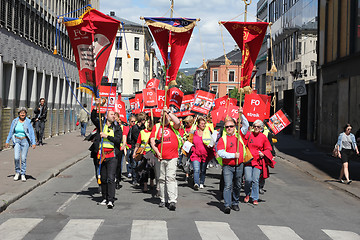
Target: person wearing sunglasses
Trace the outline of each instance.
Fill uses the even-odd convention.
[[[259,195],[259,181],[261,173],[264,179],[268,178],[269,174],[268,166],[273,168],[276,162],[273,160],[272,149],[271,145],[268,139],[262,132],[264,125],[262,121],[258,119],[253,124],[253,132],[248,132],[245,137],[247,141],[247,145],[253,157],[251,161],[245,165],[244,169],[245,181],[245,195],[244,201],[245,203],[249,202],[251,193],[252,201],[254,205],[258,205]]]
[[[338,138],[337,144],[338,156],[342,161],[342,167],[340,173],[339,181],[343,183],[349,184],[353,181],[349,179],[349,174],[348,165],[350,157],[352,156],[354,151],[355,151],[357,155],[359,155],[359,151],[357,146],[356,141],[354,134],[351,133],[352,127],[348,122],[344,127],[344,132],[341,133]],[[342,180],[345,175],[346,181]]]
[[[245,146],[242,139],[235,131],[236,127],[236,123],[234,119],[229,117],[225,119],[224,127],[226,132],[219,140],[217,146],[218,152],[217,150],[218,156],[222,158],[223,169],[224,183],[223,197],[224,199],[224,214],[230,214],[231,210],[238,211],[240,210],[239,206],[239,202],[241,186],[243,171],[243,158],[245,150]]]

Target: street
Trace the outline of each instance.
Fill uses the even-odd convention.
[[[117,190],[115,206],[112,210],[98,204],[101,200],[101,196],[97,191],[97,186],[92,162],[90,158],[86,158],[12,204],[0,215],[0,232],[3,240],[14,239],[129,239],[133,240],[142,239],[180,239],[201,239],[205,240],[216,239],[230,240],[237,239],[268,239],[272,240],[289,239],[346,239],[351,240],[360,239],[359,199],[331,187],[326,183],[317,181],[305,173],[299,171],[284,160],[278,158],[277,163],[265,185],[266,193],[260,196],[259,206],[255,206],[250,203],[240,203],[240,212],[232,211],[230,215],[224,214],[219,189],[220,169],[214,168],[209,169],[205,183],[205,188],[195,193],[183,180],[183,173],[178,171],[179,194],[176,212],[158,207],[159,199],[153,197],[154,192],[144,193],[139,189],[133,187],[125,177],[121,190]],[[242,192],[241,199],[245,196]]]

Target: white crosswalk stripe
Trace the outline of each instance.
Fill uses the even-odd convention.
[[[71,219],[65,226],[60,233],[56,236],[55,240],[84,240],[93,239],[94,234],[103,222],[105,220],[99,219]]]
[[[0,238],[3,240],[8,240],[21,239],[29,232],[38,224],[42,221],[42,219],[36,218],[12,218],[0,225],[0,233],[1,237]]]
[[[239,239],[231,229],[229,224],[224,222],[215,222],[199,221],[195,221],[198,230],[202,239],[203,240],[239,240]]]
[[[262,225],[258,225],[258,226],[269,239],[270,240],[290,240],[288,239],[295,240],[302,240],[302,238],[297,235],[291,228],[282,226],[276,226]]]
[[[360,240],[360,236],[357,234],[353,232],[345,231],[330,230],[326,229],[322,229],[331,239],[336,240]]]
[[[168,236],[167,225],[165,221],[147,220],[133,220],[131,232],[131,236],[130,240],[168,240]]]
[[[54,240],[87,240],[94,239],[95,234],[104,223],[105,219],[71,219],[56,236]],[[20,240],[26,237],[31,239],[33,233],[29,233],[36,227],[41,229],[43,219],[39,218],[11,218],[0,225],[0,240]],[[169,238],[167,222],[160,220],[133,220],[131,227],[131,233],[130,240],[168,240]],[[195,221],[196,227],[202,240],[240,240],[241,236],[238,237],[227,222]],[[270,240],[302,240],[302,238],[289,227],[283,226],[257,225],[263,234]],[[360,240],[360,234],[349,231],[345,231],[325,229],[321,229],[329,238],[329,240]],[[45,235],[43,239],[47,239]]]

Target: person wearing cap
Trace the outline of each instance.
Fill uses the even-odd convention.
[[[10,129],[8,136],[6,140],[5,147],[8,148],[9,146],[10,139],[13,141],[14,147],[15,174],[14,179],[15,181],[19,180],[20,175],[21,179],[24,183],[26,180],[26,162],[28,150],[31,145],[34,150],[36,145],[34,130],[31,124],[31,120],[26,117],[27,112],[27,108],[20,108],[18,112],[18,117],[13,120]],[[21,166],[20,163],[20,157],[21,159]]]

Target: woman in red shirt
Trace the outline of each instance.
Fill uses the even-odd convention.
[[[247,165],[246,163],[244,170],[245,174],[245,192],[246,196],[243,202],[249,202],[250,198],[250,186],[251,188],[251,195],[254,205],[258,205],[259,193],[259,182],[260,174],[262,173],[265,180],[268,176],[268,166],[273,167],[275,163],[272,159],[273,159],[271,152],[272,148],[270,143],[266,136],[261,132],[265,126],[262,121],[258,119],[253,124],[254,132],[248,132],[245,137],[247,141],[247,145],[253,157],[253,158]]]

